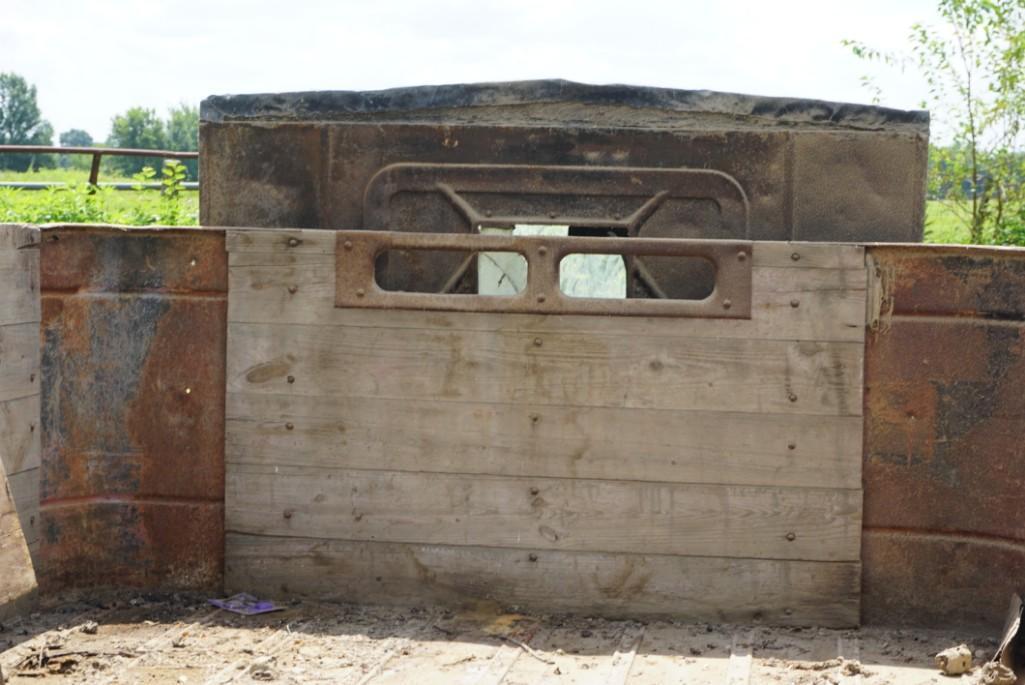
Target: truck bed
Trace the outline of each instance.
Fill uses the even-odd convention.
[[[196,595],[124,595],[63,603],[0,626],[0,663],[8,683],[249,683],[253,682],[369,684],[412,683],[516,684],[657,684],[828,683],[895,684],[950,683],[933,665],[934,653],[965,641],[976,655],[976,664],[993,654],[996,637],[955,632],[869,628],[843,630],[670,622],[613,621],[578,617],[522,615],[480,603],[456,610],[432,606],[409,608],[349,605],[295,600],[286,602],[284,611],[247,617],[216,609]]]

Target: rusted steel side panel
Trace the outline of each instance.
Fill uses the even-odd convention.
[[[223,563],[224,352],[226,325],[226,259],[223,232],[180,229],[144,230],[78,226],[46,229],[41,247],[42,321],[42,371],[41,586],[49,590],[107,584],[164,588],[199,588],[219,585]]]
[[[1010,593],[1022,590],[1025,564],[1025,384],[1025,251],[972,249],[963,247],[879,246],[870,248],[869,259],[876,266],[878,315],[866,344],[863,574],[863,617],[866,622],[927,625],[978,624],[999,629]]]

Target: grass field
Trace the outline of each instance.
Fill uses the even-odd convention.
[[[44,181],[74,184],[73,189],[58,191],[31,191],[0,188],[0,222],[18,222],[35,223],[58,222],[115,223],[133,225],[173,224],[198,225],[198,191],[185,191],[175,207],[169,206],[158,191],[124,191],[102,190],[97,193],[88,193],[83,186],[88,178],[88,171],[69,169],[50,169],[37,172],[13,172],[0,170],[0,181],[40,182]],[[928,201],[925,224],[925,243],[968,243],[968,231],[948,204],[941,201]],[[101,175],[100,182],[131,182],[132,179],[108,173]]]
[[[46,223],[55,222],[108,223],[132,225],[155,225],[159,224],[198,225],[198,191],[184,191],[176,201],[166,198],[158,190],[120,191],[104,188],[92,192],[87,186],[88,171],[71,169],[46,169],[36,172],[14,172],[0,170],[0,181],[37,182],[53,182],[70,184],[65,189],[31,190],[0,188],[0,222],[17,223]],[[133,179],[104,172],[100,177],[100,183],[133,182]]]

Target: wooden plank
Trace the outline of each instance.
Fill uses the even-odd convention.
[[[865,252],[864,246],[856,244],[801,242],[785,242],[759,241],[753,246],[752,262],[753,266],[772,266],[782,268],[793,268],[862,269],[865,264],[864,256]]]
[[[264,324],[229,324],[227,386],[229,392],[423,399],[548,405],[839,415],[861,415],[862,343],[824,343],[586,334],[550,334],[541,336],[515,331],[488,332]]]
[[[36,580],[27,543],[21,528],[15,501],[5,473],[0,468],[0,570],[0,620],[6,620],[11,616],[24,610],[36,595]]]
[[[40,333],[39,324],[32,322],[0,326],[0,403],[39,393],[39,363]]]
[[[258,464],[521,476],[638,480],[666,482],[861,488],[862,421],[860,417],[794,416],[782,422],[778,415],[549,406],[540,411],[513,404],[486,404],[416,400],[231,393],[227,396],[226,460],[230,464]]]
[[[8,487],[21,523],[21,529],[27,543],[32,546],[39,541],[40,473],[40,468],[33,468],[8,476]]]
[[[658,618],[670,617],[696,621],[835,626],[856,626],[859,612],[860,566],[854,562],[839,563],[536,551],[534,561],[526,551],[481,547],[418,545],[252,536],[229,533],[226,538],[226,584],[230,592],[239,591],[289,595],[297,593],[351,602],[397,604],[433,602],[458,605],[473,599],[489,599],[543,613],[576,612],[615,617]]]
[[[234,465],[228,472],[226,487],[226,526],[230,531],[253,534],[439,544],[730,557],[846,561],[860,558],[861,490],[673,484],[572,479],[546,479],[292,467],[269,465]]]
[[[8,475],[40,467],[40,432],[38,425],[40,414],[40,396],[36,394],[21,398],[0,402],[0,462]]]
[[[29,249],[34,245],[38,245],[40,238],[40,231],[39,227],[22,224],[0,224],[0,251],[17,250],[24,248]]]
[[[38,250],[33,249],[20,251],[0,249],[0,325],[16,324],[40,320],[40,308]]]
[[[334,308],[334,255],[279,253],[234,253],[230,255],[229,320],[233,322],[319,324],[413,328],[437,327],[458,330],[517,330],[535,332],[619,332],[636,335],[660,335],[683,334],[689,337],[746,338],[791,340],[862,341],[864,333],[866,286],[866,269],[755,268],[753,272],[753,320],[680,319],[649,317],[546,316],[542,315],[362,310]]]
[[[280,228],[273,229],[235,228],[225,228],[226,247],[229,252],[274,252],[288,250],[296,253],[327,254],[334,255],[336,249],[335,230]]]

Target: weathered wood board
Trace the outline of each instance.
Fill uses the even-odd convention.
[[[37,537],[35,525],[38,511],[39,491],[38,487],[40,450],[38,425],[40,408],[38,391],[39,347],[38,231],[27,227],[0,225],[0,620],[25,608],[36,592],[36,579],[29,548],[34,548]]]
[[[352,600],[464,599],[483,595],[507,603],[613,615],[675,615],[696,620],[768,618],[777,623],[857,624],[860,569],[862,392],[866,275],[862,248],[846,245],[756,243],[752,254],[752,320],[359,310],[334,307],[334,233],[320,231],[228,229],[230,279],[227,386],[226,581],[230,588],[321,594]]]

